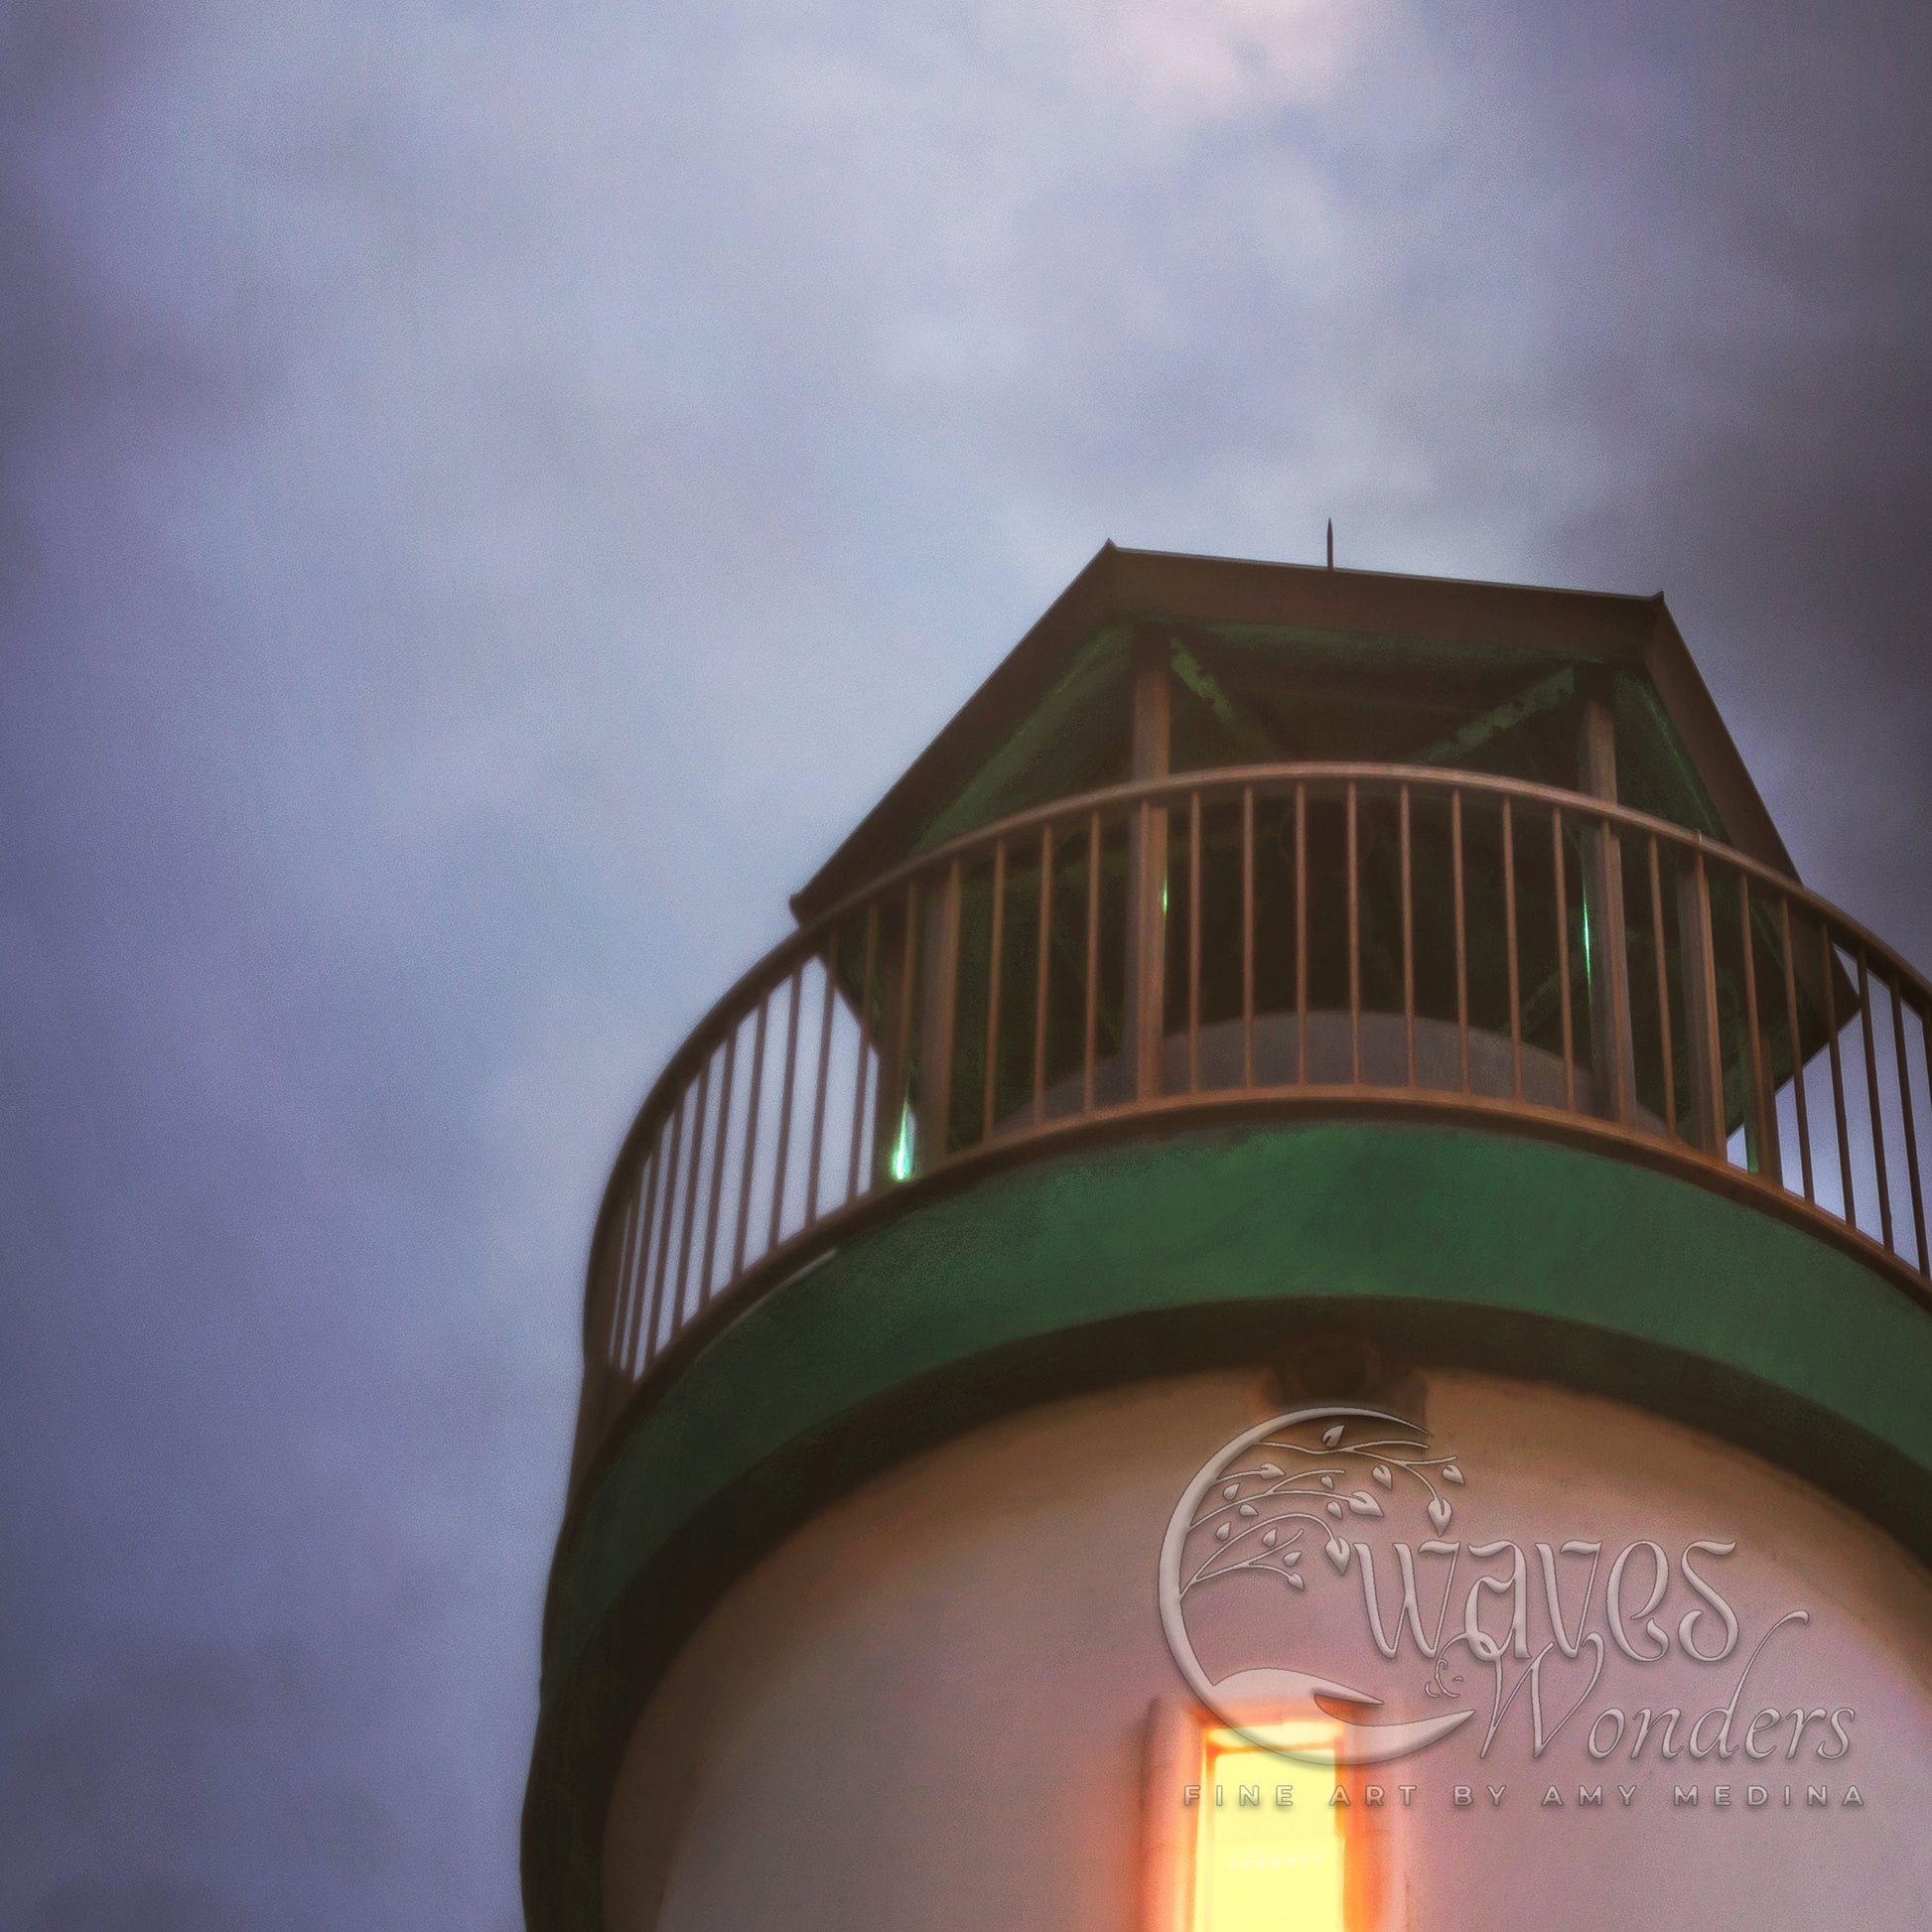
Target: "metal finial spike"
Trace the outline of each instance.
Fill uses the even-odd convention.
[[[1328,518],[1326,529],[1326,560],[1327,568],[1332,569],[1334,565],[1334,542],[1332,518]]]

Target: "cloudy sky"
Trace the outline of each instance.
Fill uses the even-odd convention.
[[[784,899],[1102,540],[1314,561],[1330,514],[1344,564],[1667,593],[1808,880],[1931,966],[1932,8],[1852,0],[726,0],[687,6],[483,0],[0,0],[0,1925],[52,1932],[514,1928],[516,1816],[534,1710],[538,1606],[571,1432],[581,1261],[606,1166],[651,1072],[713,996],[782,930]]]

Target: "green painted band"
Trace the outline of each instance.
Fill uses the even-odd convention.
[[[907,1208],[750,1310],[705,1347],[609,1459],[557,1558],[538,1743],[525,1814],[525,1889],[532,1928],[594,1924],[596,1839],[621,1746],[642,1699],[731,1563],[692,1566],[701,1528],[731,1513],[740,1568],[807,1510],[899,1451],[991,1413],[1104,1379],[1246,1357],[1289,1323],[1337,1314],[1396,1335],[1422,1355],[1550,1376],[1660,1410],[1726,1436],[1852,1500],[1924,1556],[1932,1547],[1932,1315],[1843,1250],[1780,1220],[1649,1168],[1544,1142],[1452,1128],[1350,1123],[1202,1132],[1035,1162]]]

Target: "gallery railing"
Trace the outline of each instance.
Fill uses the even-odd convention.
[[[809,1264],[863,1206],[913,1178],[1077,1131],[1202,1112],[1411,1111],[1597,1140],[1808,1220],[1923,1295],[1930,1287],[1922,1153],[1932,1098],[1932,988],[1878,939],[1789,879],[1696,833],[1575,793],[1439,768],[1307,764],[1193,773],[1072,797],[959,839],[905,864],[777,946],[713,1009],[653,1086],[621,1151],[599,1218],[589,1270],[580,1469],[635,1385],[720,1299]]]

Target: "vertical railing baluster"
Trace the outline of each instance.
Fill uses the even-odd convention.
[[[657,1247],[656,1236],[660,1217],[659,1194],[662,1174],[667,1162],[670,1129],[668,1120],[660,1119],[652,1144],[649,1178],[650,1197],[647,1214],[637,1230],[634,1299],[623,1347],[626,1364],[634,1360],[636,1375],[641,1375],[650,1363],[654,1318],[651,1313]]]
[[[931,1152],[921,1167],[941,1165],[950,1149],[953,1071],[956,1037],[959,974],[963,942],[963,860],[956,857],[947,869],[941,895],[929,913],[926,990],[922,1000],[920,1068],[919,1139]]]
[[[640,1171],[636,1185],[627,1190],[618,1233],[614,1238],[607,1228],[593,1235],[592,1264],[586,1280],[583,1327],[583,1368],[571,1464],[573,1472],[582,1465],[586,1448],[598,1442],[616,1405],[622,1400],[622,1376],[618,1353],[618,1337],[621,1330],[624,1302],[624,1272],[628,1259],[630,1228],[643,1178]]]
[[[745,1140],[741,1158],[740,1189],[730,1279],[736,1281],[744,1272],[748,1242],[751,1206],[754,1187],[770,992],[769,986],[760,991],[755,1022]]]
[[[1879,1205],[1883,1246],[1893,1247],[1893,1229],[1885,1148],[1872,1025],[1865,949],[1862,943],[1857,951],[1862,1034],[1866,1073],[1872,1154]]]
[[[1918,1266],[1921,1274],[1926,1273],[1932,1257],[1928,1255],[1927,1234],[1912,1093],[1910,1089],[1905,1036],[1903,988],[1895,972],[1887,988],[1892,1010],[1895,1059],[1906,1165],[1908,1174]]]
[[[624,1209],[615,1232],[605,1223],[593,1234],[591,1265],[586,1281],[582,1341],[583,1369],[571,1458],[572,1482],[628,1391],[619,1348],[625,1315],[625,1275],[629,1258],[631,1228],[644,1179],[640,1168],[634,1184],[624,1192]]]
[[[594,1233],[593,1265],[586,1283],[584,1341],[587,1377],[592,1365],[616,1373],[622,1367],[629,1316],[631,1265],[634,1226],[641,1207],[649,1161],[648,1149],[639,1161],[634,1183],[626,1190],[620,1230],[600,1243]]]
[[[1094,1111],[1098,998],[1098,948],[1100,900],[1101,821],[1098,809],[1090,813],[1088,841],[1088,884],[1085,941],[1085,996],[1082,1084],[1082,1112],[1089,1115]]]
[[[1130,836],[1130,858],[1135,877],[1129,903],[1131,983],[1128,1004],[1132,1035],[1134,1095],[1137,1100],[1153,1099],[1164,1087],[1169,818],[1167,808],[1142,797]]]
[[[1036,1127],[1044,1118],[1046,1044],[1048,1020],[1053,838],[1051,822],[1041,827],[1034,1046],[1032,1120]]]
[[[1346,786],[1345,801],[1347,890],[1346,894],[1348,986],[1350,1042],[1350,1084],[1361,1085],[1360,1017],[1360,959],[1357,803],[1357,785],[1351,779]]]
[[[775,1150],[773,1185],[767,1237],[767,1253],[778,1246],[782,1224],[795,1085],[797,1040],[802,990],[802,961],[793,967],[789,980],[788,1006],[777,1141]]]
[[[680,1094],[671,1114],[670,1141],[666,1157],[660,1213],[656,1233],[656,1262],[648,1304],[643,1365],[646,1370],[677,1333],[674,1308],[668,1324],[666,1320],[665,1289],[674,1237],[675,1205],[682,1142],[684,1096]]]
[[[675,1284],[674,1317],[680,1326],[690,1318],[687,1312],[687,1279],[697,1217],[697,1192],[701,1168],[710,1080],[710,1057],[707,1053],[701,1066],[698,1080],[685,1186],[685,1203],[681,1220],[679,1254]]]
[[[1254,790],[1251,784],[1243,787],[1242,840],[1242,1016],[1243,1033],[1242,1083],[1244,1091],[1254,1086],[1254,1007],[1255,985],[1254,883]]]
[[[1505,795],[1502,802],[1502,858],[1505,894],[1505,937],[1507,961],[1507,991],[1510,1013],[1510,1031],[1512,1057],[1512,1097],[1519,1105],[1524,1097],[1523,1061],[1513,823],[1512,801]]]
[[[997,1097],[998,1046],[1004,936],[1004,902],[1006,887],[1006,841],[996,840],[993,874],[981,1139],[988,1140],[992,1137]]]
[[[640,1373],[648,1360],[650,1330],[647,1319],[651,1291],[650,1271],[654,1253],[653,1240],[658,1221],[658,1194],[666,1159],[667,1123],[660,1122],[651,1149],[647,1201],[633,1233],[634,1259],[632,1265],[631,1305],[623,1346],[623,1359],[627,1373]]]
[[[1779,895],[1780,937],[1787,1022],[1791,1041],[1792,1075],[1804,1198],[1815,1203],[1814,1168],[1809,1129],[1805,1071],[1797,998],[1794,948],[1788,897],[1782,891]]]
[[[1195,788],[1189,795],[1189,978],[1187,1054],[1188,1058],[1188,1091],[1193,1094],[1199,1090],[1199,1061],[1201,943],[1201,803],[1199,790]]]
[[[916,1143],[916,1118],[911,1107],[911,1031],[918,950],[919,883],[915,878],[906,884],[901,969],[895,1042],[896,1062],[891,1148],[888,1158],[888,1173],[894,1180],[907,1178],[916,1166],[919,1152],[915,1144],[906,1150],[905,1173],[898,1173],[898,1145],[910,1130]]]
[[[1846,1103],[1836,1000],[1836,954],[1827,917],[1821,912],[1819,916],[1821,951],[1824,970],[1824,992],[1837,1146],[1843,1200],[1843,1217],[1848,1227],[1857,1227],[1856,1196],[1850,1150],[1848,1110]]]
[[[625,1372],[641,1373],[648,1360],[653,1318],[651,1314],[652,1271],[661,1224],[660,1197],[668,1151],[668,1123],[660,1121],[652,1149],[647,1201],[633,1233],[632,1302],[624,1347]]]
[[[1411,790],[1406,781],[1399,789],[1399,859],[1401,901],[1401,930],[1405,1047],[1405,1086],[1412,1091],[1418,1086],[1416,1054],[1416,1015],[1414,967]]]
[[[1652,917],[1652,929],[1664,1090],[1664,1122],[1667,1141],[1679,1140],[1676,1118],[1676,1096],[1673,1035],[1671,1023],[1667,957],[1663,911],[1658,838],[1653,834],[1648,838],[1648,865]]]
[[[867,911],[861,997],[858,1012],[858,1040],[854,1072],[855,1085],[846,1198],[848,1203],[858,1197],[863,1146],[867,1095],[871,1084],[867,1075],[873,1053],[872,1031],[872,1009],[877,962],[880,920],[880,904],[874,899]],[[874,1132],[877,1139],[878,1123],[875,1117]]]
[[[1701,1138],[1707,1152],[1721,1162],[1725,1161],[1727,1144],[1722,1037],[1718,1000],[1714,926],[1710,888],[1703,852],[1696,853],[1691,891],[1694,903],[1694,933],[1687,945],[1687,965],[1690,957],[1690,946],[1695,945],[1697,995],[1696,1024],[1691,1040],[1702,1052],[1703,1064],[1699,1071]]]
[[[820,1034],[813,1095],[806,1195],[800,1230],[817,1221],[824,1128],[829,1092],[830,1054],[836,992],[836,929],[827,929],[823,961],[824,991],[821,1007]]]
[[[1614,1082],[1614,1118],[1627,1129],[1634,1124],[1635,1095],[1633,1023],[1629,987],[1629,933],[1624,911],[1621,844],[1614,825],[1606,815],[1599,823],[1605,887],[1603,913],[1607,927],[1605,953],[1609,968],[1611,1074]]]
[[[1921,1045],[1926,1067],[1928,1095],[1932,1095],[1932,1002],[1924,1006],[1915,1006],[1921,1029]],[[1932,1262],[1923,1267],[1922,1272],[1932,1276]]]
[[[1461,791],[1458,785],[1450,791],[1452,865],[1454,969],[1457,1009],[1459,1087],[1464,1094],[1470,1091],[1470,1041],[1469,1037]]]
[[[675,1336],[675,1322],[667,1318],[669,1303],[668,1282],[671,1249],[675,1238],[675,1201],[682,1150],[684,1096],[680,1094],[660,1138],[664,1171],[652,1227],[645,1232],[653,1254],[642,1361],[644,1368]]]
[[[1297,1081],[1305,1084],[1308,1079],[1308,925],[1306,785],[1298,780],[1295,788],[1296,961],[1297,1044]]]
[[[1747,1165],[1762,1176],[1767,1172],[1782,1184],[1782,1165],[1773,1097],[1769,1091],[1763,1063],[1755,967],[1755,953],[1751,924],[1749,875],[1740,869],[1738,875],[1741,962],[1745,998],[1746,1071],[1749,1084],[1749,1119],[1754,1123],[1747,1139]]]
[[[627,1334],[631,1294],[633,1231],[642,1202],[644,1175],[640,1171],[636,1186],[626,1199],[611,1275],[611,1305],[606,1319],[593,1325],[593,1329],[602,1328],[600,1367],[621,1368],[625,1359],[624,1341]]]
[[[1932,1002],[1916,1008],[1921,1028],[1921,1045],[1926,1068],[1928,1095],[1932,1095]],[[1922,1265],[1922,1273],[1932,1275],[1932,1261]]]
[[[705,1235],[698,1284],[700,1306],[708,1298],[715,1257],[734,1082],[738,1027],[735,1022],[728,1026],[710,1182]]]
[[[1562,811],[1554,806],[1551,814],[1559,994],[1566,1110],[1576,1112],[1576,1073],[1569,958],[1567,885]]]

